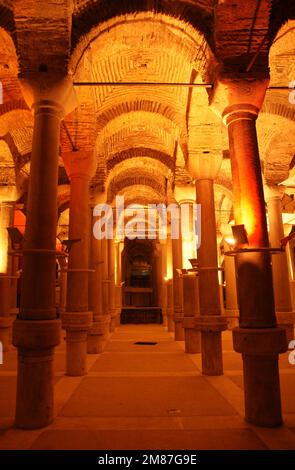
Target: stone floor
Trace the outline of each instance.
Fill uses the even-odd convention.
[[[33,431],[23,431],[12,428],[15,403],[16,371],[16,351],[4,354],[4,364],[0,366],[0,449],[110,449],[255,449],[295,449],[295,366],[288,364],[288,354],[283,355],[280,360],[282,397],[285,425],[278,429],[264,429],[248,425],[243,419],[243,386],[241,356],[232,350],[231,333],[226,331],[223,336],[224,362],[225,375],[220,377],[204,377],[200,371],[200,355],[185,355],[183,343],[176,343],[164,327],[157,325],[123,325],[114,333],[103,355],[88,356],[88,376],[73,378],[64,376],[65,351],[63,345],[56,349],[55,364],[56,381],[55,388],[56,420],[49,428]],[[135,345],[135,341],[157,341],[156,345]]]

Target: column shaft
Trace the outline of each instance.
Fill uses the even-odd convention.
[[[228,128],[234,192],[234,211],[236,224],[244,224],[248,235],[249,247],[258,248],[257,252],[239,253],[236,257],[237,281],[238,297],[240,312],[240,327],[233,330],[234,349],[242,353],[244,368],[245,413],[246,420],[254,424],[264,426],[276,426],[282,423],[281,413],[280,390],[278,368],[278,353],[286,349],[286,339],[284,330],[276,328],[276,322],[272,282],[271,259],[269,253],[258,249],[268,247],[268,238],[263,190],[255,121],[257,114],[249,104],[249,111],[238,111],[235,107],[229,108],[225,111]]]
[[[215,210],[213,180],[211,179],[200,179],[196,181],[196,191],[197,203],[201,205],[201,244],[198,250],[198,260],[200,269],[199,276],[199,285],[200,321],[202,358],[202,372],[206,375],[222,375],[223,369],[221,335],[221,331],[226,328],[225,319],[221,315],[220,296],[218,274],[217,268],[218,264]]]
[[[234,257],[229,256],[225,256],[224,263],[225,284],[226,300],[226,304],[225,313],[228,323],[228,328],[231,329],[238,325],[239,313],[237,293],[236,282],[235,261]],[[230,249],[227,245],[224,249],[228,250]]]
[[[190,354],[197,353],[201,353],[201,338],[200,331],[197,330],[195,321],[197,316],[200,315],[199,304],[199,294],[198,277],[195,275],[185,275],[183,278],[184,311],[184,320],[183,322],[185,334],[185,352]]]
[[[109,285],[108,283],[109,288],[108,292],[109,298],[109,311],[111,316],[110,333],[114,331],[116,327],[116,316],[115,293],[115,269],[114,246],[114,240],[112,239],[107,240],[108,244],[108,271]]]
[[[272,268],[274,289],[275,305],[277,321],[279,325],[285,328],[289,342],[294,338],[294,314],[292,306],[287,258],[286,253],[282,253],[272,257]],[[271,247],[280,247],[281,239],[284,238],[284,233],[282,215],[281,199],[279,195],[268,195],[268,190],[266,187],[266,194],[269,222],[269,236]]]
[[[174,332],[175,330],[173,306],[174,302],[173,297],[174,297],[173,292],[173,282],[172,278],[173,274],[173,264],[172,245],[172,241],[170,237],[167,240],[167,265],[166,265],[168,281],[167,282],[167,311],[166,309],[167,317],[167,326],[168,332]]]
[[[172,250],[173,272],[173,295],[174,313],[175,335],[175,341],[184,341],[183,316],[183,293],[182,278],[178,275],[177,269],[182,269],[182,241],[181,236],[177,239],[172,239]]]
[[[102,265],[102,273],[103,277],[102,282],[103,290],[102,294],[103,302],[102,307],[103,305],[103,313],[105,317],[108,324],[108,331],[105,337],[105,340],[109,335],[111,319],[110,311],[109,286],[110,281],[109,280],[108,254],[108,239],[101,239]]]
[[[35,117],[30,172],[30,179],[27,206],[27,213],[23,260],[20,318],[14,322],[13,337],[13,344],[18,347],[18,363],[16,417],[16,426],[23,428],[38,428],[48,425],[53,419],[53,370],[52,366],[54,347],[59,343],[60,329],[60,322],[56,319],[55,296],[57,199],[58,166],[60,123],[63,115],[62,109],[52,102],[41,101],[35,105]]]
[[[70,187],[71,191],[70,206],[69,229],[69,239],[80,239],[80,241],[73,244],[70,250],[68,262],[67,305],[67,312],[62,315],[63,325],[66,330],[66,343],[67,347],[66,362],[66,374],[72,376],[80,376],[86,374],[87,340],[87,333],[92,323],[92,313],[88,309],[88,287],[89,263],[89,174],[77,173],[70,175]]]
[[[92,231],[90,231],[91,235],[91,239],[90,243],[91,247],[90,252],[90,267],[93,271],[89,274],[89,308],[93,313],[93,324],[91,328],[88,332],[87,347],[87,352],[91,354],[97,354],[103,351],[105,335],[108,323],[103,315],[102,294],[102,258],[101,247],[102,241],[97,239],[92,235]]]
[[[12,300],[12,296],[14,284],[14,280],[12,275],[13,259],[8,254],[10,246],[9,237],[7,227],[11,227],[13,224],[14,208],[14,202],[1,202],[0,207],[0,340],[4,352],[10,349],[12,318],[11,314]],[[15,303],[16,301],[16,291],[15,293]]]

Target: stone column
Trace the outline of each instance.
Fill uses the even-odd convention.
[[[160,305],[162,310],[163,326],[167,326],[168,323],[167,318],[167,281],[166,283],[167,275],[167,240],[160,240],[160,244],[161,248],[160,252],[161,254],[161,266],[160,281],[161,285],[160,296]]]
[[[17,427],[29,429],[40,428],[51,423],[53,419],[53,363],[54,347],[60,342],[60,321],[56,318],[55,295],[56,253],[57,195],[59,147],[60,137],[60,124],[66,113],[72,111],[77,104],[70,80],[66,78],[58,80],[56,76],[52,78],[45,73],[34,76],[28,77],[22,82],[25,99],[34,112],[34,127],[30,171],[30,178],[27,205],[27,212],[23,259],[21,305],[19,317],[13,324],[13,343],[18,349],[18,365],[16,411],[15,423]]]
[[[216,227],[213,178],[207,179],[198,179],[196,182],[196,189],[197,201],[201,206],[201,244],[198,250],[198,260],[200,269],[199,275],[200,323],[200,327],[202,342],[202,372],[206,375],[223,375],[222,345],[222,331],[228,327],[225,318],[221,316],[220,293],[218,270]]]
[[[167,307],[166,305],[167,321],[167,326],[168,332],[173,332],[174,330],[173,311],[173,280],[171,279],[167,279],[166,283]]]
[[[66,310],[67,287],[67,266],[63,264],[61,265],[60,278],[60,296],[59,313],[60,315],[64,313]]]
[[[238,326],[239,312],[237,293],[236,284],[235,259],[231,256],[225,256],[224,260],[225,286],[226,298],[226,302],[225,315],[227,319],[228,323],[228,328],[232,329],[237,326]],[[224,242],[225,251],[229,251],[230,249],[229,245]]]
[[[182,246],[181,231],[179,239],[172,239],[172,251],[173,273],[173,303],[174,309],[175,341],[184,341],[183,316],[183,294],[182,277],[179,276],[177,269],[182,269]]]
[[[111,321],[110,308],[109,290],[110,290],[109,286],[110,282],[109,278],[108,259],[108,240],[104,238],[101,241],[102,263],[102,273],[103,277],[102,282],[103,293],[102,291],[103,305],[103,314],[108,324],[108,330],[106,334],[104,339],[107,339],[109,337]]]
[[[167,263],[166,267],[167,267],[166,275],[168,279],[166,287],[167,291],[167,306],[166,310],[167,318],[167,326],[168,332],[174,332],[175,329],[173,311],[173,283],[172,279],[173,273],[172,248],[172,241],[169,235],[167,239]]]
[[[87,343],[87,354],[98,354],[103,352],[103,336],[105,324],[105,319],[102,314],[102,280],[101,257],[101,240],[97,240],[93,235],[90,229],[90,255],[89,266],[91,270],[89,274],[89,310],[93,312],[93,322],[92,327],[88,330]]]
[[[287,347],[285,330],[277,327],[276,321],[272,280],[271,257],[268,251],[269,246],[260,162],[255,122],[262,104],[269,79],[264,76],[245,74],[238,77],[222,74],[215,85],[212,100],[214,108],[221,114],[228,129],[230,154],[232,169],[235,223],[244,225],[248,235],[249,244],[245,246],[252,251],[239,252],[236,257],[237,286],[240,315],[239,327],[233,330],[234,349],[242,354],[244,371],[245,415],[247,421],[253,424],[268,427],[278,426],[282,423],[280,389],[278,365],[278,354],[285,351]]]
[[[67,304],[67,311],[61,315],[63,328],[66,330],[66,374],[72,376],[80,376],[86,374],[87,340],[87,333],[92,325],[93,314],[88,307],[88,291],[89,263],[89,233],[90,229],[89,224],[89,182],[95,171],[96,165],[93,152],[83,151],[79,151],[64,154],[63,157],[67,173],[70,180],[70,205],[69,228],[69,239],[80,239],[80,241],[73,244],[70,250],[68,261]]]
[[[14,202],[1,202],[0,207],[0,340],[4,352],[10,349],[10,344],[11,328],[13,319],[11,315],[12,287],[13,283],[12,268],[12,260],[8,255],[8,251],[10,247],[9,237],[7,227],[11,227],[13,224],[14,208]]]
[[[114,239],[108,239],[108,278],[109,282],[108,285],[109,291],[108,289],[109,301],[109,312],[111,317],[110,328],[110,332],[115,331],[116,325],[116,312],[117,314],[116,308],[115,295],[116,297],[115,290],[115,270],[114,247]]]
[[[184,318],[183,323],[185,334],[185,352],[192,354],[201,352],[201,337],[200,332],[196,327],[196,322],[200,314],[199,305],[199,297],[198,276],[195,274],[187,274],[183,276],[183,286],[184,308]]]
[[[214,181],[219,171],[222,159],[222,154],[207,154],[197,155],[189,158],[188,166],[196,185],[196,197],[197,203],[201,205],[201,242],[197,252],[199,267],[199,293],[200,315],[196,324],[201,333],[202,365],[202,373],[206,375],[223,375],[222,347],[222,331],[227,328],[227,323],[225,317],[221,315],[220,292],[218,273],[218,262],[215,209],[214,192]]]
[[[116,319],[116,326],[120,326],[121,315],[122,305],[122,284],[121,261],[121,256],[122,248],[123,244],[121,240],[116,240],[115,243],[115,255],[116,259],[115,272],[115,297]]]
[[[286,329],[288,342],[294,339],[294,330],[295,312],[293,312],[290,288],[289,275],[286,252],[272,256],[272,268],[276,314],[278,325]],[[280,247],[281,239],[284,238],[284,229],[283,225],[281,200],[284,194],[284,187],[276,185],[265,185],[264,188],[265,199],[267,204],[269,223],[269,238],[271,246],[276,248]]]

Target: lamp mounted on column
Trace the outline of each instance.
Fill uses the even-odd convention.
[[[74,244],[79,242],[81,241],[80,237],[79,239],[72,239],[64,240],[61,242],[64,247],[65,254],[66,252],[68,255],[71,249]]]
[[[242,224],[238,225],[232,225],[231,229],[232,229],[233,238],[235,242],[235,247],[237,248],[243,245],[248,245],[249,243],[247,232],[244,225]]]
[[[18,250],[20,247],[24,239],[24,237],[23,235],[18,228],[14,227],[8,227],[7,229],[11,242],[13,251],[14,250]]]

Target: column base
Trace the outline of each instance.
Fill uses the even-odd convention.
[[[61,316],[62,322],[62,326],[66,331],[66,375],[73,376],[84,376],[87,372],[87,366],[86,362],[87,356],[87,331],[91,328],[93,315],[92,312],[66,312]]]
[[[227,330],[227,322],[225,317],[220,315],[201,315],[196,318],[196,327],[201,333],[202,368],[202,374],[210,376],[217,376],[223,374],[222,342],[222,331]]]
[[[18,349],[17,399],[16,404],[15,426],[24,429],[38,429],[49,425],[53,421],[54,411],[54,378],[53,369],[54,347],[58,345],[60,341],[60,320],[31,321],[21,320],[16,320],[13,325],[13,343]]]
[[[94,320],[93,324],[88,332],[87,337],[87,354],[99,354],[103,352],[108,335],[109,323],[109,319],[104,319],[100,320]]]
[[[196,328],[196,318],[194,317],[184,317],[183,322],[184,331],[185,345],[185,353],[193,354],[200,353],[201,351],[201,337],[200,333]]]
[[[110,333],[113,333],[115,330],[117,325],[116,324],[117,320],[116,322],[116,317],[111,317],[110,326]]]
[[[116,319],[115,324],[115,328],[119,327],[121,323],[121,311],[122,311],[121,307],[119,308],[117,308]]]
[[[167,313],[165,308],[162,308],[162,317],[163,321],[162,325],[165,327],[167,327],[168,323],[167,317]]]
[[[87,338],[87,354],[93,354],[95,355],[103,353],[105,342],[102,335],[93,335],[88,333]]]
[[[183,319],[174,319],[175,331],[174,329],[175,335],[174,337],[175,341],[184,341],[184,332],[183,323]]]
[[[174,329],[175,335],[174,337],[175,341],[184,341],[184,334],[183,321],[184,315],[182,311],[175,311],[174,309]]]
[[[282,425],[281,405],[280,386],[278,364],[278,355],[286,351],[287,347],[286,334],[284,329],[280,328],[258,329],[249,329],[237,328],[233,330],[233,336],[234,350],[242,354],[244,375],[245,413],[245,417],[246,421],[252,424],[263,427],[275,427]]]
[[[173,311],[172,309],[170,310],[167,309],[167,324],[168,332],[173,332],[175,331],[175,327],[173,315]]]

